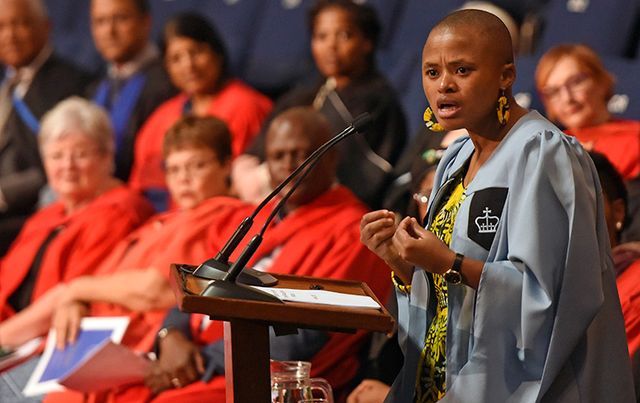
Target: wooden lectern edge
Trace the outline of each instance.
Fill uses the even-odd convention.
[[[379,309],[356,308],[289,302],[281,304],[267,302],[249,301],[225,298],[216,298],[216,312],[211,312],[211,298],[202,296],[189,290],[185,282],[185,274],[180,269],[178,264],[171,264],[171,283],[179,308],[185,312],[205,314],[216,320],[231,321],[245,319],[282,329],[284,334],[296,326],[291,323],[303,323],[299,328],[304,328],[351,333],[361,329],[389,334],[393,332],[395,321],[366,283],[357,281],[274,274],[282,283],[293,280],[324,284],[330,286],[336,284],[340,286],[354,288],[358,290],[357,294],[370,296],[380,305]],[[309,315],[308,310],[311,305],[315,312],[325,320],[309,323]],[[265,312],[269,317],[255,316],[256,311]],[[351,320],[345,320],[347,314]]]

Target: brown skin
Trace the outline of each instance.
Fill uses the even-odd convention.
[[[290,174],[313,152],[324,143],[330,139],[330,130],[327,122],[322,116],[306,108],[294,108],[284,112],[274,119],[267,132],[265,152],[267,165],[270,175],[272,188],[277,186]],[[323,156],[315,167],[291,196],[284,208],[285,212],[290,212],[303,205],[312,201],[330,188],[335,181],[337,158],[335,152],[330,151]],[[283,189],[282,195],[288,191],[293,185],[294,180]]]
[[[625,219],[625,215],[626,207],[623,199],[619,199],[611,200],[605,193],[604,202],[604,213],[610,240],[611,247],[614,248],[618,245],[618,237],[620,229],[616,228],[617,223],[623,223]]]
[[[155,395],[165,390],[178,387],[178,385],[185,386],[198,380],[205,371],[204,361],[197,345],[187,339],[180,331],[170,330],[166,336],[159,342],[159,360],[153,363],[145,377],[145,384],[152,392]],[[177,379],[178,383],[174,384],[174,379]]]
[[[373,379],[365,379],[351,392],[347,399],[347,403],[379,403],[384,401],[390,389],[390,386],[380,381]]]
[[[466,128],[475,147],[464,181],[465,186],[469,185],[482,165],[488,160],[506,134],[520,118],[526,114],[526,110],[517,105],[510,91],[515,75],[510,38],[507,30],[495,16],[475,10],[466,10],[451,15],[432,30],[423,48],[423,86],[425,94],[438,120],[446,130]],[[365,214],[361,222],[361,241],[385,261],[405,284],[410,284],[414,267],[419,266],[433,273],[442,274],[452,267],[456,254],[432,233],[426,230],[413,218],[406,218],[396,225],[394,213],[384,210]],[[484,265],[482,261],[465,258],[461,270],[463,281],[472,288],[477,288]],[[500,90],[504,90],[511,107],[510,121],[503,127],[496,118],[496,106]]]
[[[31,63],[41,50],[47,41],[50,30],[50,24],[48,20],[40,15],[34,10],[30,9],[28,2],[16,0],[0,0],[0,63],[17,68],[23,67]]]
[[[337,88],[342,88],[350,83],[353,77],[357,77],[367,71],[369,67],[368,57],[373,51],[373,45],[358,28],[347,11],[339,7],[328,7],[318,14],[315,21],[311,42],[312,54],[317,67],[323,76],[336,78]]]
[[[151,29],[151,16],[141,13],[132,0],[92,0],[90,12],[91,16],[91,29],[95,45],[104,59],[119,66],[131,60],[142,51],[147,44]]]
[[[174,36],[168,39],[165,57],[165,64],[172,82],[179,89],[191,97],[193,104],[193,112],[199,116],[206,116],[211,101],[216,95],[217,91],[222,84],[220,83],[223,62],[219,55],[213,51],[207,43],[200,43],[190,38]]]

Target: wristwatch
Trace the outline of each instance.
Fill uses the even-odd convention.
[[[454,285],[462,283],[461,267],[464,255],[457,253],[452,267],[443,274],[444,279],[449,283]]]

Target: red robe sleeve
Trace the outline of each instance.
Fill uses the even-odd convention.
[[[47,259],[41,268],[42,274],[39,278],[34,289],[33,299],[37,298],[53,286],[52,279],[65,282],[82,275],[94,273],[103,259],[113,250],[117,243],[144,222],[152,214],[152,209],[144,199],[126,188],[121,187],[106,194],[78,218],[76,223],[68,233],[63,232],[61,242],[54,248],[47,252]]]
[[[38,298],[58,283],[69,281],[77,276],[94,273],[102,259],[107,256],[118,242],[143,222],[153,212],[150,206],[141,196],[122,186],[106,193],[72,216],[57,219],[65,227],[49,244],[42,258],[32,295],[32,301]],[[47,227],[45,217],[40,216],[34,220],[38,225],[41,220],[45,222],[37,226],[44,229],[33,234],[27,233],[5,259],[2,264],[0,276],[10,278],[4,283],[0,295],[4,313],[8,310],[5,306],[6,300],[17,288],[27,275],[36,252],[52,228],[52,220]],[[31,226],[27,226],[24,231],[30,231]]]

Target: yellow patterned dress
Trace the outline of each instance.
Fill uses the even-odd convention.
[[[448,307],[447,284],[442,275],[428,273],[432,281],[433,286],[432,291],[435,295],[437,301],[435,315],[429,327],[420,359],[416,383],[415,401],[421,403],[436,402],[445,396],[446,386],[446,340]],[[455,218],[460,206],[465,198],[465,189],[461,180],[445,204],[435,217],[429,229],[448,246],[450,245]]]

